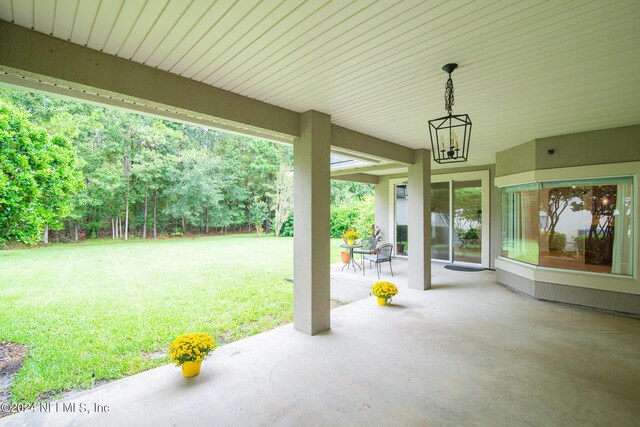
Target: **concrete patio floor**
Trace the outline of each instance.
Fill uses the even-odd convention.
[[[67,425],[108,426],[300,425],[507,425],[594,425],[637,426],[640,415],[640,320],[534,300],[495,284],[493,272],[462,273],[445,270],[441,265],[433,264],[433,290],[422,292],[406,289],[406,281],[398,280],[400,292],[390,307],[378,307],[372,297],[332,310],[332,331],[313,337],[295,331],[291,324],[219,348],[204,365],[200,376],[184,380],[178,368],[169,365],[126,378],[57,402],[60,412],[62,403],[76,403],[76,412],[24,413],[0,419],[0,425]],[[108,413],[78,413],[81,402],[92,411],[95,404],[108,406]]]

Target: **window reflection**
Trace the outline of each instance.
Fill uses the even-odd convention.
[[[632,275],[632,178],[615,178],[617,179],[544,183],[526,187],[514,187],[503,189],[503,228],[502,253],[504,257],[547,267],[626,275]]]

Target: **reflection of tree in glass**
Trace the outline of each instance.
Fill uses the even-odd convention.
[[[549,244],[549,250],[554,252],[557,251],[563,251],[565,247],[558,247],[554,246],[556,229],[561,215],[570,205],[573,212],[577,212],[584,209],[583,201],[581,197],[586,193],[583,188],[578,188],[574,187],[567,187],[551,188],[549,191],[547,204],[540,207],[540,209],[546,211],[547,215],[546,221],[543,227],[543,237]]]
[[[467,187],[455,189],[454,194],[455,201],[454,224],[455,228],[458,233],[462,233],[471,228],[479,228],[481,224],[481,188],[477,187]]]
[[[590,264],[610,264],[612,255],[613,231],[613,214],[616,203],[616,185],[601,185],[586,187],[561,187],[549,189],[548,200],[546,204],[539,207],[547,213],[546,221],[543,225],[543,237],[549,244],[549,252],[562,252],[564,248],[563,239],[556,239],[556,229],[561,215],[569,206],[574,213],[584,210],[590,211],[592,219],[587,236],[579,241],[581,247],[584,241],[585,261]]]
[[[441,188],[434,188],[432,185],[431,192],[431,205],[432,211],[438,215],[448,224],[449,220],[449,190],[448,186]]]
[[[585,259],[588,264],[612,264],[613,236],[613,215],[616,205],[616,185],[592,186],[587,202],[590,206],[592,217],[591,223],[585,246]]]

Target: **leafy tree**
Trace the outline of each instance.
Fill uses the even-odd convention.
[[[458,188],[454,190],[454,205],[456,208],[454,214],[454,226],[457,231],[461,232],[469,227],[472,227],[481,225],[482,214],[481,207],[481,189],[476,187],[466,187],[462,188]],[[440,208],[444,211],[444,205]]]
[[[81,185],[80,175],[76,172],[74,151],[65,139],[57,136],[51,137],[43,130],[29,121],[29,114],[3,101],[0,102],[0,240],[32,244],[37,242],[46,226],[59,227],[59,220],[69,214],[72,209],[71,196]]]
[[[0,98],[32,113],[31,122],[39,125],[50,134],[64,137],[75,156],[75,168],[84,184],[70,195],[69,209],[61,210],[62,218],[46,220],[52,227],[71,233],[73,240],[84,237],[103,237],[110,234],[112,238],[128,238],[134,235],[155,237],[163,233],[210,232],[211,227],[225,233],[229,228],[241,232],[259,225],[269,231],[271,222],[275,222],[276,233],[293,234],[291,183],[290,177],[284,178],[283,169],[289,170],[293,161],[293,151],[290,146],[188,125],[33,93],[0,88]],[[352,206],[334,218],[363,232],[372,221],[373,208],[360,208],[361,203],[374,194],[372,185],[333,181],[331,193],[332,204]]]
[[[263,226],[269,215],[269,210],[267,204],[263,201],[256,199],[250,207],[249,212],[249,219],[251,223],[255,228],[256,232],[259,238],[261,236],[264,230]]]
[[[197,225],[202,219],[202,215],[216,208],[222,199],[221,189],[222,185],[221,177],[218,172],[219,162],[215,159],[205,156],[201,156],[199,152],[193,151],[185,154],[175,162],[170,170],[170,179],[167,191],[170,203],[165,209],[165,213],[181,221],[183,234],[187,231],[187,223]]]
[[[279,237],[283,225],[288,219],[292,212],[293,206],[293,179],[290,175],[289,168],[286,164],[281,164],[278,174],[276,178],[274,195],[272,197],[274,204],[274,220],[275,236]]]

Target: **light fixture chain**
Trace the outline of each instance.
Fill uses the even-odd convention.
[[[445,108],[449,115],[451,115],[453,106],[455,102],[454,95],[454,90],[453,81],[449,73],[449,77],[446,83],[445,88]]]

